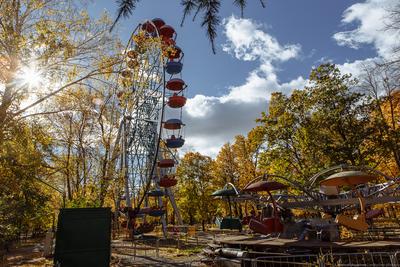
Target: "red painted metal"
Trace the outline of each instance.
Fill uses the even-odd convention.
[[[150,33],[153,33],[156,29],[155,25],[150,22],[151,21],[145,21],[147,22],[143,23],[141,28],[143,28],[141,29]]]
[[[171,130],[177,130],[182,128],[183,124],[179,119],[170,119],[165,122],[164,123],[163,127],[166,129]]]
[[[123,96],[124,92],[125,91],[118,91],[117,93],[117,97],[120,98]]]
[[[121,70],[121,75],[125,78],[130,78],[132,76],[132,72],[129,70],[123,70],[122,72]]]
[[[175,52],[170,52],[168,56],[170,60],[179,59],[181,56],[182,51],[180,47],[176,46],[173,47],[174,51]]]
[[[177,184],[177,180],[172,176],[172,177],[165,176],[161,179],[160,179],[159,183],[160,187],[171,187],[176,185]]]
[[[174,79],[169,80],[166,85],[166,88],[172,91],[179,91],[183,90],[185,86],[185,82],[181,79],[177,78],[172,78]]]
[[[251,219],[249,223],[249,228],[254,232],[266,235],[273,233],[279,233],[283,231],[283,225],[278,217],[272,217],[270,218],[265,218],[261,221],[260,221],[256,219]]]
[[[164,38],[172,38],[175,32],[174,28],[168,25],[166,25],[162,26],[159,30],[159,34]]]
[[[175,40],[171,38],[168,38],[163,36],[162,40],[165,46],[175,46],[176,44]]]
[[[174,166],[175,165],[175,161],[172,159],[163,159],[158,162],[158,167],[163,168],[170,168]]]
[[[158,28],[160,28],[165,25],[165,22],[160,18],[156,18],[152,20],[153,24]]]
[[[182,108],[186,103],[186,97],[177,95],[174,95],[170,97],[168,101],[168,106],[172,108]]]
[[[130,50],[127,52],[127,56],[132,59],[136,59],[138,55],[138,53],[134,50]]]

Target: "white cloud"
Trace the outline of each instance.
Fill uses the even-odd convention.
[[[188,100],[187,104],[184,110],[184,117],[187,125],[185,150],[195,150],[211,156],[215,156],[223,144],[233,139],[235,135],[246,133],[255,126],[255,119],[259,117],[262,111],[266,111],[268,102],[271,92],[280,91],[288,93],[295,88],[302,88],[306,82],[303,76],[286,83],[282,83],[278,80],[276,65],[283,62],[299,57],[301,47],[297,44],[281,45],[278,40],[266,32],[262,25],[257,23],[250,19],[242,19],[232,16],[224,20],[224,32],[228,42],[222,47],[224,51],[243,61],[259,61],[259,67],[249,73],[244,84],[229,87],[227,93],[219,97],[212,96],[198,95]]]
[[[398,34],[392,30],[384,30],[390,22],[390,11],[398,2],[398,0],[368,0],[363,3],[358,3],[347,8],[343,15],[342,22],[344,25],[349,24],[356,23],[357,27],[355,29],[347,31],[339,32],[333,35],[333,37],[340,46],[348,46],[357,50],[362,44],[368,44],[373,45],[376,50],[378,55],[386,59],[390,58],[394,46],[399,44]]]
[[[343,75],[349,73],[353,75],[355,77],[360,77],[362,76],[364,71],[367,67],[372,66],[375,62],[379,61],[379,60],[378,56],[374,58],[369,58],[360,60],[356,60],[352,62],[348,62],[338,65],[337,65]]]

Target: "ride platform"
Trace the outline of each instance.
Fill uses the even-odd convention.
[[[328,251],[343,251],[347,252],[351,251],[353,252],[362,250],[381,251],[397,250],[400,249],[400,240],[387,240],[365,241],[342,241],[332,242],[316,240],[302,240],[279,238],[270,238],[259,236],[237,235],[228,235],[230,236],[216,237],[214,241],[215,244],[225,248],[234,248],[244,250],[266,252],[264,251],[275,252],[286,252],[290,250],[303,251],[311,251],[320,252],[321,250]]]

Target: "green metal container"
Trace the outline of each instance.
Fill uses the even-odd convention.
[[[68,267],[104,267],[109,266],[110,262],[111,248],[111,208],[75,208],[73,209],[61,209],[58,217],[58,221],[56,237],[56,243],[54,261],[55,266]]]
[[[239,218],[234,218],[226,217],[224,218],[217,218],[216,222],[217,226],[221,229],[226,229],[237,230],[241,231],[242,230],[242,226],[241,221]]]

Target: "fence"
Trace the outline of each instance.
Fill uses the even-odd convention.
[[[215,258],[207,262],[205,261],[194,261],[186,266],[198,266],[202,263],[211,266],[226,266],[265,267],[321,267],[348,267],[352,266],[357,267],[391,267],[400,266],[400,252],[369,252],[367,253],[331,253],[323,255],[319,254],[285,255],[279,255],[258,257],[253,259],[246,258],[240,259]]]

